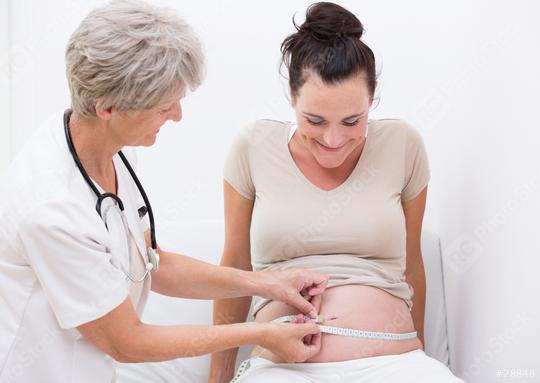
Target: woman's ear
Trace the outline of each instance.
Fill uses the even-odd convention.
[[[371,107],[373,102],[375,98],[375,94],[377,93],[378,81],[379,80],[375,80],[374,93],[371,99],[370,103],[370,107]]]
[[[96,114],[97,117],[102,120],[110,120],[112,116],[114,106],[104,109],[103,106],[104,100],[100,97],[96,102],[95,106]]]
[[[296,95],[294,95],[291,91],[290,95],[291,93],[291,105],[294,109],[296,106],[297,99]]]

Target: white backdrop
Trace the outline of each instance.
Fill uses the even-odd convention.
[[[540,259],[538,225],[540,177],[540,151],[536,150],[540,128],[537,103],[540,86],[540,23],[540,3],[533,1],[451,1],[339,1],[359,16],[366,29],[364,40],[372,47],[378,60],[380,101],[370,118],[402,118],[417,126],[425,139],[432,170],[425,225],[441,235],[443,246],[448,297],[450,357],[456,374],[470,382],[504,381],[505,370],[534,370],[537,376],[519,381],[540,381],[540,290],[536,284]],[[295,12],[300,21],[309,1],[155,1],[153,2],[174,7],[188,20],[203,41],[208,64],[205,84],[184,101],[184,121],[162,130],[154,148],[139,150],[139,171],[158,216],[158,233],[177,220],[222,218],[221,173],[224,156],[237,130],[256,118],[292,119],[283,81],[278,75],[279,44],[292,30],[291,18]],[[0,0],[0,170],[4,170],[9,160],[46,117],[69,106],[63,52],[70,34],[87,12],[102,0],[57,1]]]
[[[9,162],[11,156],[10,147],[11,149],[10,124],[10,99],[9,95],[10,87],[10,78],[9,71],[10,65],[9,47],[9,13],[8,2],[4,0],[0,2],[0,172],[6,167]]]

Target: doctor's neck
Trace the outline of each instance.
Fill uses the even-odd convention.
[[[112,160],[114,155],[123,148],[120,138],[110,126],[109,121],[101,119],[97,117],[82,117],[73,112],[70,118],[69,125],[70,130],[74,147],[82,163],[89,175],[97,181],[100,179],[109,179],[114,176],[114,168]]]

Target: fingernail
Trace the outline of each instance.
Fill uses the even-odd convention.
[[[310,318],[315,319],[317,316],[317,314],[315,310],[312,310],[309,314]]]

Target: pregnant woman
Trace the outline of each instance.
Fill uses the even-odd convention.
[[[329,275],[328,287],[321,299],[315,298],[312,302],[324,318],[324,325],[385,333],[414,333],[407,340],[374,339],[328,334],[305,338],[305,343],[322,341],[321,351],[304,363],[286,363],[276,355],[260,347],[255,347],[250,358],[238,372],[235,381],[244,382],[460,382],[445,365],[425,354],[423,350],[423,323],[425,304],[425,277],[420,248],[421,231],[430,170],[423,142],[417,131],[406,122],[395,119],[368,119],[376,85],[375,59],[372,50],[360,40],[364,27],[353,14],[340,6],[330,3],[315,3],[308,9],[305,22],[282,43],[283,60],[288,69],[292,106],[296,114],[296,123],[260,120],[246,127],[236,139],[225,164],[224,185],[226,238],[222,264],[246,270],[279,270],[303,267]],[[245,321],[250,307],[251,298],[215,300],[214,321],[218,323]],[[299,314],[295,308],[279,302],[256,297],[254,312],[256,322],[268,322],[283,316]],[[233,377],[237,348],[213,354],[210,382],[229,382]]]

